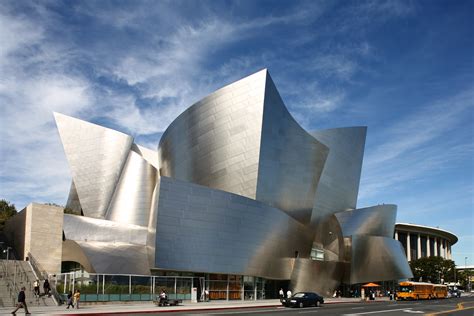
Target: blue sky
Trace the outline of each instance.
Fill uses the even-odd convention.
[[[69,190],[70,173],[52,115],[55,111],[113,128],[135,136],[137,143],[156,149],[161,134],[171,121],[187,107],[218,88],[267,67],[290,112],[308,130],[360,125],[369,126],[360,188],[359,207],[385,203],[398,204],[398,221],[438,227],[454,233],[461,239],[452,251],[457,264],[474,263],[474,222],[473,213],[474,141],[474,42],[473,37],[474,1],[210,1],[0,1],[0,76],[1,136],[0,197],[11,201],[20,209],[32,201],[64,204]]]

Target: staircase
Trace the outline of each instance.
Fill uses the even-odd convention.
[[[26,288],[25,292],[27,304],[31,306],[53,306],[57,305],[53,298],[45,295],[35,296],[33,289],[33,283],[35,279],[37,279],[36,275],[28,261],[12,260],[1,260],[0,261],[0,307],[12,307],[16,305],[17,296],[22,286]]]

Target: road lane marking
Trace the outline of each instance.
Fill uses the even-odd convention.
[[[425,315],[427,316],[440,315],[447,314],[458,311],[463,311],[467,310],[474,309],[474,307],[461,307],[463,308],[458,308],[451,310],[444,311],[438,312],[427,314]]]
[[[363,315],[370,314],[381,313],[385,313],[397,311],[401,311],[408,312],[406,311],[411,310],[411,308],[402,308],[400,309],[381,310],[379,311],[363,312],[351,314],[344,314],[344,316],[350,316]]]
[[[364,307],[353,307],[355,308],[351,308],[354,309],[364,309]]]
[[[238,314],[251,314],[262,313],[275,312],[279,312],[286,311],[286,309],[274,310],[276,309],[264,309],[266,310],[262,310],[254,311],[256,310],[237,311],[227,311],[229,312],[217,311],[212,313],[208,313],[208,315],[219,315]]]
[[[317,311],[315,310],[311,310],[307,311],[303,311],[297,313],[299,314],[312,313],[317,313]]]

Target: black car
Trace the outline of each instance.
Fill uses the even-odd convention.
[[[299,293],[295,293],[292,297],[288,298],[282,300],[282,304],[287,307],[301,307],[299,308],[310,306],[320,306],[324,301],[323,297],[315,293],[311,292],[297,292]]]

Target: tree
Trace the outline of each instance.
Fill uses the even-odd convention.
[[[3,231],[4,225],[6,221],[17,213],[17,211],[14,204],[12,204],[9,202],[1,198],[0,203],[0,231]]]
[[[438,256],[434,257],[426,257],[410,261],[410,266],[414,275],[414,280],[417,281],[421,280],[425,282],[439,283],[444,282],[454,282],[455,274],[455,265],[454,261],[448,259],[444,259],[441,257]]]

